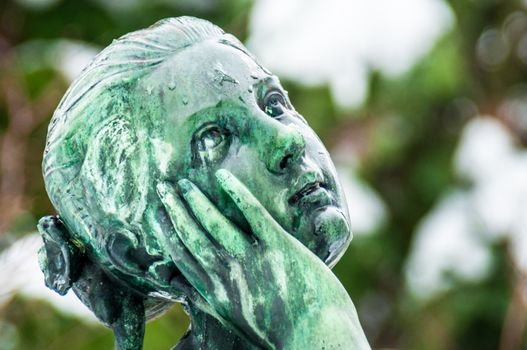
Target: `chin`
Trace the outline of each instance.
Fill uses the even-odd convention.
[[[346,250],[352,238],[349,221],[343,210],[337,206],[329,205],[317,209],[310,215],[305,218],[304,224],[301,231],[305,232],[298,237],[300,241],[330,267],[334,266],[342,256]]]

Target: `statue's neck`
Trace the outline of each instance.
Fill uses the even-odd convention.
[[[259,349],[237,335],[234,331],[223,325],[214,317],[191,304],[187,307],[187,311],[191,319],[191,324],[189,330],[173,350],[195,350],[199,349],[208,350],[224,350],[247,349]]]

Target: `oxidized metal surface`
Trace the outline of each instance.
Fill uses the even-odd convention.
[[[175,302],[183,303],[191,317],[192,327],[175,349],[369,349],[352,301],[330,269],[343,254],[351,238],[346,203],[328,152],[304,119],[294,109],[277,77],[262,67],[237,39],[206,21],[188,17],[165,19],[152,27],[122,36],[101,52],[70,87],[51,120],[42,169],[48,194],[60,217],[47,216],[38,223],[45,243],[39,254],[47,285],[62,295],[71,288],[105,325],[114,329],[117,349],[142,349],[145,321],[163,312]]]

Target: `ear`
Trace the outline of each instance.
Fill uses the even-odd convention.
[[[121,270],[125,272],[137,275],[141,275],[145,273],[153,263],[162,259],[160,256],[150,255],[143,244],[140,244],[135,234],[123,228],[121,228],[110,234],[106,246],[107,253],[112,263]]]
[[[69,233],[63,222],[56,216],[47,216],[40,219],[37,226],[39,231],[42,236],[44,244],[40,249],[38,254],[40,267],[44,274],[46,286],[61,295],[66,294],[72,284],[78,277],[81,265],[81,253],[78,248],[71,243]]]
[[[121,227],[109,235],[106,245],[106,249],[110,262],[122,272],[135,276],[145,278],[161,288],[172,288],[173,278],[179,271],[172,260],[163,258],[163,256],[149,253],[144,243],[139,243],[137,236],[133,233]]]

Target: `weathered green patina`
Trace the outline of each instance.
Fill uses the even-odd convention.
[[[39,256],[47,285],[62,295],[71,288],[104,324],[114,329],[117,349],[142,349],[145,321],[163,312],[175,302],[184,303],[193,325],[175,349],[369,349],[351,299],[329,268],[342,256],[351,238],[347,208],[332,162],[322,143],[292,105],[277,78],[259,64],[237,39],[206,21],[188,17],[166,19],[149,28],[123,36],[102,51],[71,86],[56,111],[50,125],[42,169],[48,193],[59,215],[42,218],[38,226],[45,242]]]

